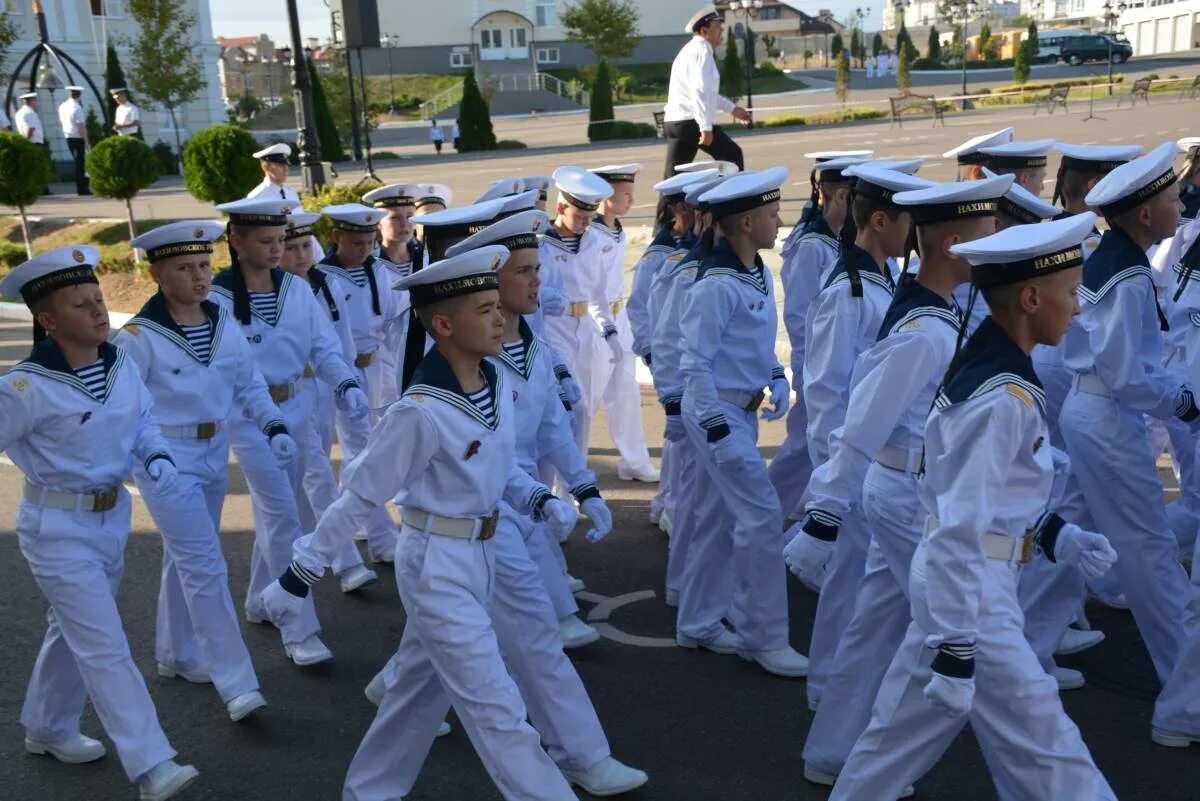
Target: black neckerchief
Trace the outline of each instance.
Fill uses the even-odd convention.
[[[372,310],[376,316],[381,316],[381,310],[379,298],[379,291],[373,267],[375,260],[374,256],[368,255],[362,265],[367,279],[367,283],[370,289]],[[319,264],[338,268],[348,273],[347,269],[341,262],[336,253],[330,253],[323,258]]]
[[[894,292],[895,287],[890,271],[885,263],[882,267],[875,262],[871,254],[856,244],[852,244],[848,251],[839,257],[832,268],[823,288],[828,288],[844,274],[849,281],[852,277],[847,264],[857,267],[857,274],[882,285],[890,292]],[[859,292],[855,297],[861,297]]]
[[[216,274],[213,279],[212,286],[224,290],[232,296],[234,292],[237,277],[233,269],[226,269]],[[282,288],[288,279],[288,274],[276,267],[270,270],[270,276],[272,281],[273,289],[276,294],[277,309],[281,312],[283,300]],[[283,315],[277,313],[276,324]],[[247,326],[248,322],[242,324]]]
[[[314,266],[309,268],[305,275],[313,289],[314,295],[319,294],[323,297],[333,321],[338,321],[340,318],[340,313],[330,290],[324,273]]]

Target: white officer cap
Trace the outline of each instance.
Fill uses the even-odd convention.
[[[433,252],[432,243],[457,242],[485,229],[501,214],[506,199],[498,198],[469,206],[447,209],[422,216],[423,234],[428,251]]]
[[[322,209],[322,213],[330,218],[335,229],[361,233],[374,232],[379,222],[385,215],[380,211],[360,203],[347,203],[327,206]]]
[[[209,220],[185,220],[164,225],[134,238],[130,243],[131,247],[142,249],[151,263],[173,256],[192,254],[212,254],[213,244],[224,232],[224,226],[220,222]]]
[[[1061,212],[1059,208],[1043,200],[1016,183],[1015,178],[1010,187],[1000,199],[997,210],[1023,224],[1031,224],[1055,217]],[[1003,176],[999,176],[984,166],[982,170],[984,176],[989,179]]]
[[[1061,166],[1065,169],[1087,172],[1108,172],[1138,156],[1142,149],[1140,145],[1075,145],[1057,142],[1054,147],[1062,156]]]
[[[252,153],[253,157],[265,161],[281,164],[287,164],[292,152],[291,146],[285,143],[278,143]]]
[[[592,174],[597,175],[610,183],[621,182],[634,182],[638,173],[642,170],[642,165],[637,163],[632,164],[616,165],[607,165],[602,167],[589,170]]]
[[[934,186],[933,182],[880,166],[872,162],[864,162],[845,169],[842,175],[856,179],[854,193],[888,203],[893,203],[893,196],[897,193],[921,189]]]
[[[956,157],[959,165],[981,164],[988,163],[987,155],[979,152],[981,148],[999,145],[1011,142],[1014,132],[1014,128],[1008,127],[997,131],[975,137],[944,153],[943,158]]]
[[[453,193],[445,184],[420,182],[413,185],[419,189],[415,205],[418,210],[427,205],[438,204],[449,207],[453,200]]]
[[[505,178],[494,181],[489,188],[473,201],[478,203],[493,199],[512,196],[524,192],[526,189],[523,179],[516,177],[511,178]]]
[[[116,88],[112,88],[109,93],[114,97],[120,94],[128,94],[129,90],[125,87],[120,87]]]
[[[685,201],[688,189],[701,183],[706,183],[711,179],[719,176],[719,172],[715,170],[703,170],[705,171],[680,173],[656,183],[653,188],[657,192],[662,195],[668,203],[674,203]]]
[[[701,203],[707,204],[714,218],[718,219],[746,212],[781,200],[781,187],[786,183],[789,173],[787,167],[773,167],[761,171],[745,172],[727,179],[718,186],[707,191],[700,198]]]
[[[985,237],[951,246],[951,252],[967,260],[972,265],[972,283],[981,288],[985,288],[1015,284],[1083,264],[1082,242],[1092,231],[1096,217],[1093,212],[1085,212],[1054,221],[1014,226]]]
[[[544,176],[524,176],[521,178],[525,190],[536,189],[539,191],[539,200],[546,200],[550,189],[553,183],[551,177],[542,175]]]
[[[703,212],[708,210],[708,204],[702,200],[702,196],[712,189],[718,186],[733,176],[722,176],[718,175],[710,179],[704,179],[688,185],[685,196],[685,203]]]
[[[849,167],[864,163],[867,159],[861,156],[842,156],[818,161],[811,170],[810,181],[837,182],[849,181],[850,177],[843,174],[843,171]],[[795,185],[804,185],[806,182],[795,182]]]
[[[31,91],[19,95],[19,98],[23,100],[31,99],[35,99],[39,96],[36,91]]]
[[[322,215],[317,212],[294,211],[288,215],[285,235],[285,239],[289,240],[299,238],[313,234],[312,226]]]
[[[862,161],[872,158],[874,154],[873,150],[867,149],[865,150],[837,150],[815,151],[803,154],[805,158],[812,159],[818,163],[841,158],[856,158]]]
[[[99,250],[87,245],[77,244],[57,248],[40,254],[16,266],[0,280],[0,296],[19,297],[30,307],[59,289],[85,283],[98,283],[94,270],[100,259]]]
[[[364,204],[368,204],[377,209],[400,207],[411,207],[415,206],[419,188],[413,184],[403,183],[396,183],[374,189],[363,195],[362,200]]]
[[[561,167],[554,172],[552,178],[559,191],[570,204],[586,211],[595,211],[601,202],[613,195],[613,189],[607,181],[579,167]]]
[[[721,160],[709,160],[707,161],[694,162],[687,164],[677,165],[674,169],[678,173],[700,172],[710,170],[716,170],[718,174],[724,177],[728,177],[737,174],[741,171],[737,165],[732,162]]]
[[[286,216],[292,211],[292,204],[280,198],[265,197],[247,198],[216,205],[216,209],[229,216],[229,222],[234,225],[247,226],[286,226]]]
[[[84,88],[80,86],[76,85],[71,85],[64,87],[66,91],[71,92],[83,92]]]
[[[900,172],[910,175],[915,174],[923,164],[924,159],[919,158],[914,159],[896,160],[874,160],[870,163],[893,171]],[[824,168],[825,164],[820,167]]]
[[[994,170],[1000,169],[1005,170],[1033,169],[1046,166],[1048,162],[1048,153],[1056,143],[1052,138],[1026,141],[1015,141],[1000,145],[980,147],[979,151],[987,156],[987,165]]]
[[[981,179],[977,181],[930,184],[923,188],[898,192],[891,199],[892,203],[911,212],[913,221],[917,225],[938,223],[973,217],[991,217],[995,215],[1000,200],[1016,180],[1011,174]]]
[[[1175,184],[1177,177],[1173,167],[1177,149],[1176,143],[1166,142],[1145,155],[1117,167],[1100,180],[1086,196],[1085,203],[1089,206],[1100,209],[1104,216],[1111,217],[1132,209]]]
[[[515,214],[492,224],[462,241],[446,249],[446,257],[453,257],[465,252],[491,245],[500,245],[511,251],[522,249],[538,249],[538,235],[549,228],[550,220],[544,212],[536,209],[530,209]]]
[[[697,29],[704,26],[714,19],[722,19],[721,15],[717,10],[714,4],[710,3],[703,6],[691,16],[684,28],[684,33],[695,33]]]
[[[1178,140],[1177,145],[1180,151],[1186,153],[1190,153],[1194,150],[1200,147],[1200,137],[1186,137]]]
[[[496,272],[509,258],[509,250],[496,244],[464,252],[454,257],[438,261],[401,279],[392,285],[392,289],[409,290],[411,304],[415,309],[464,295],[490,290],[498,289],[499,283]]]

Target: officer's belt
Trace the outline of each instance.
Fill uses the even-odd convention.
[[[1089,394],[1104,397],[1110,397],[1112,394],[1111,390],[1097,377],[1092,375],[1076,373],[1073,378],[1073,385],[1078,391]]]
[[[446,517],[430,513],[411,507],[405,507],[401,514],[403,524],[423,532],[453,538],[487,540],[494,536],[499,516],[498,511],[487,517],[475,518],[466,518]]]
[[[81,493],[57,491],[37,486],[26,479],[24,483],[23,494],[24,499],[35,505],[58,510],[102,513],[112,510],[116,505],[119,498],[121,486],[117,486],[105,491],[89,493]]]
[[[567,307],[567,314],[572,317],[582,317],[588,314],[588,301],[577,301],[575,302],[570,302]]]
[[[738,407],[746,411],[753,412],[759,409],[765,397],[765,392],[761,389],[756,392],[733,390],[718,390],[717,394],[719,399]]]
[[[205,422],[193,425],[177,426],[161,426],[161,431],[164,437],[175,439],[194,440],[209,440],[215,437],[221,426],[221,422]]]
[[[354,365],[356,368],[363,369],[370,367],[373,361],[376,352],[370,352],[368,353],[358,353],[355,358]]]
[[[1003,533],[986,532],[981,535],[981,544],[986,558],[1012,563],[1026,564],[1033,558],[1036,544],[1036,536],[1033,530],[1027,529],[1022,537],[1015,538]],[[931,516],[927,518],[925,534],[927,538],[939,525],[938,519]]]
[[[885,445],[880,450],[876,456],[875,461],[882,466],[897,471],[916,475],[921,473],[924,468],[924,454],[922,449],[908,449]]]
[[[276,385],[272,385],[268,387],[270,398],[277,404],[284,403],[290,400],[299,394],[299,386],[298,382],[290,382],[286,384]]]
[[[625,305],[625,299],[619,299],[610,303],[610,305],[612,314],[615,316],[621,312]]]

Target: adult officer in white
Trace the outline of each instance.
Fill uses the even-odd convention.
[[[113,129],[119,136],[137,136],[140,131],[140,110],[129,98],[128,88],[115,88],[110,91],[113,98],[117,105],[115,111]]]
[[[944,153],[943,158],[955,157],[958,167],[958,180],[977,180],[981,175],[981,169],[989,160],[987,154],[981,152],[981,148],[1005,144],[1012,141],[1014,130],[1011,126],[1003,129],[974,137]]]
[[[229,439],[226,421],[238,413],[255,422],[281,464],[296,456],[296,443],[291,439],[244,338],[225,311],[207,299],[212,279],[211,263],[212,243],[223,234],[224,226],[214,221],[187,220],[165,225],[133,239],[130,246],[144,250],[158,291],[117,334],[113,341],[132,357],[155,402],[156,414],[180,475],[169,498],[153,493],[153,481],[138,465],[133,472],[148,508],[163,535],[164,549],[156,631],[156,653],[159,675],[215,685],[233,720],[239,720],[266,704],[242,637],[228,586],[228,571],[219,541],[221,510],[226,496]]]
[[[284,200],[292,207],[300,206],[301,202],[298,193],[287,185],[289,170],[288,160],[292,153],[292,147],[285,143],[277,143],[252,154],[254,158],[259,159],[264,179],[247,194],[247,198],[268,198]]]
[[[250,349],[289,430],[302,442],[311,423],[311,397],[304,391],[303,376],[308,363],[320,379],[334,388],[338,408],[359,417],[370,409],[354,372],[345,362],[337,338],[316,302],[308,284],[277,268],[285,239],[287,202],[267,197],[220,204],[216,209],[228,215],[231,268],[214,276],[210,298],[227,310],[250,345]],[[239,413],[230,418],[230,442],[249,485],[256,531],[244,614],[249,622],[266,622],[259,594],[289,563],[292,543],[302,535],[297,502],[303,493],[301,464],[294,461],[281,470],[261,430]],[[333,657],[318,636],[320,629],[311,597],[299,615],[280,629],[285,650],[292,662],[305,667]]]
[[[780,187],[787,181],[787,168],[736,175],[702,195],[723,238],[702,260],[696,282],[683,299],[682,317],[683,423],[700,465],[718,489],[709,497],[688,499],[703,522],[703,509],[724,504],[732,517],[732,527],[697,526],[687,552],[680,592],[677,642],[686,647],[703,647],[719,653],[736,653],[773,674],[788,677],[804,677],[809,663],[789,645],[786,576],[777,551],[783,516],[777,496],[766,475],[766,465],[757,448],[757,411],[769,386],[771,408],[763,412],[764,420],[781,420],[789,405],[790,387],[774,352],[777,325],[773,280],[758,252],[774,247],[779,228]],[[702,590],[721,584],[713,576],[732,570],[733,597]],[[727,615],[737,633],[723,625]]]
[[[176,764],[143,679],[132,658],[116,602],[130,525],[131,501],[122,485],[137,458],[155,482],[154,492],[167,498],[178,476],[152,413],[152,400],[133,363],[121,349],[106,341],[109,333],[108,313],[93,270],[100,254],[88,245],[52,249],[14,268],[0,282],[0,294],[21,297],[34,315],[34,346],[29,356],[0,379],[0,447],[26,476],[14,526],[21,551],[49,605],[47,628],[20,714],[28,753],[49,755],[65,763],[87,763],[105,756],[105,745],[80,733],[80,718],[89,697],[106,734],[112,739],[128,779],[137,783],[141,801],[166,801],[197,779],[196,769]]]
[[[43,144],[45,140],[45,132],[40,117],[37,112],[38,96],[36,92],[28,92],[19,95],[23,105],[14,113],[14,125],[18,134],[37,144]]]
[[[67,86],[68,97],[58,108],[58,116],[61,130],[74,163],[74,176],[77,192],[80,196],[91,195],[88,178],[86,174],[84,160],[87,152],[90,148],[87,130],[85,113],[81,101],[83,90],[81,86]]]

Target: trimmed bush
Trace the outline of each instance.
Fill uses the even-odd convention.
[[[332,181],[323,185],[315,195],[306,193],[301,195],[301,202],[304,210],[319,212],[325,206],[349,203],[361,203],[363,194],[384,185],[380,182],[367,178],[354,184],[333,183]],[[329,218],[322,216],[312,226],[313,232],[327,251],[332,243],[331,237],[332,223]]]
[[[158,161],[153,149],[137,138],[130,136],[114,136],[106,139],[91,149],[86,158],[86,167],[91,180],[91,188],[97,196],[125,200],[131,240],[137,236],[131,201],[142,190],[153,184],[159,176]]]
[[[621,140],[626,139],[653,138],[658,137],[655,127],[651,124],[625,120],[615,120],[606,130],[603,137],[591,141]]]
[[[53,168],[47,149],[15,133],[0,131],[0,204],[18,208],[27,256],[32,257],[33,253],[26,215],[26,208],[37,201],[53,176]]]
[[[490,116],[490,110],[486,101],[481,93],[473,70],[468,70],[465,74],[462,99],[459,106],[460,136],[459,152],[485,151],[496,149],[496,140]]]
[[[183,151],[183,158],[186,188],[197,199],[205,202],[222,203],[242,198],[261,181],[261,170],[253,154],[260,148],[255,139],[243,128],[228,124],[222,124],[198,132],[188,142]]]
[[[526,149],[527,145],[519,140],[507,139],[497,141],[497,150],[517,150]]]
[[[592,87],[589,114],[588,136],[590,141],[600,141],[613,138],[606,132],[612,127],[614,114],[612,88],[610,72],[607,62],[602,61],[598,64],[595,81]]]

